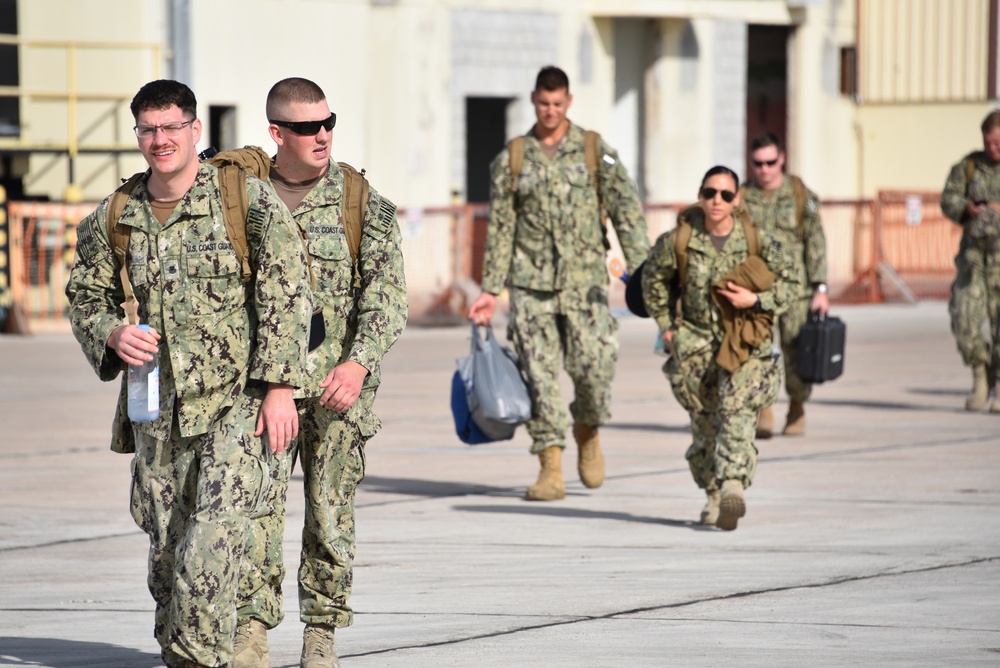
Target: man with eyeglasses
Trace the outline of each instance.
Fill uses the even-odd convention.
[[[531,453],[538,456],[542,465],[536,483],[526,490],[525,500],[552,501],[566,497],[560,459],[566,446],[567,413],[559,387],[560,361],[574,383],[574,400],[570,405],[574,437],[578,446],[578,472],[585,487],[594,488],[601,486],[606,472],[597,429],[610,418],[611,388],[618,353],[617,324],[608,307],[608,283],[601,206],[612,222],[631,272],[645,260],[649,247],[644,215],[635,186],[614,150],[602,140],[597,141],[595,165],[588,165],[588,134],[566,117],[572,102],[567,74],[555,66],[546,66],[539,71],[531,98],[537,122],[518,142],[501,151],[491,164],[490,218],[483,265],[482,292],[470,306],[468,318],[481,325],[490,324],[499,294],[506,285],[510,296],[509,337],[513,343],[532,398],[532,417],[525,425],[532,439]],[[520,170],[515,180],[513,146],[523,146]]]
[[[354,623],[350,603],[355,547],[354,494],[364,475],[366,443],[382,425],[373,411],[382,360],[405,327],[408,307],[400,233],[394,204],[372,188],[367,188],[359,242],[352,242],[347,219],[352,198],[348,198],[352,168],[332,160],[331,146],[336,116],[330,110],[322,88],[304,78],[287,78],[273,85],[266,99],[269,132],[278,149],[271,170],[271,182],[308,242],[316,305],[321,309],[325,339],[308,355],[307,383],[295,393],[301,431],[295,445],[303,471],[306,506],[298,580],[300,619],[305,623],[301,664],[305,668],[332,668],[340,665],[334,649],[334,630]],[[281,556],[287,476],[276,485],[275,514],[263,518],[254,527],[248,567],[241,586],[240,627],[241,649],[233,668],[256,668],[268,665],[266,630],[283,620],[281,586],[284,574]]]
[[[130,191],[117,225],[130,229],[124,267],[136,298],[139,319],[150,331],[121,322],[125,283],[108,229],[109,198],[79,224],[77,253],[67,289],[73,331],[101,380],[112,381],[129,366],[159,359],[159,416],[150,422],[129,422],[124,410],[128,391],[124,372],[112,446],[116,452],[134,452],[130,513],[150,539],[148,586],[156,604],[154,632],[167,667],[230,666],[237,620],[236,605],[239,571],[251,518],[265,514],[270,481],[291,464],[284,453],[297,433],[298,419],[291,392],[303,383],[312,303],[302,245],[291,217],[269,186],[249,176],[246,181],[251,275],[244,284],[240,261],[228,240],[216,168],[199,162],[196,147],[202,132],[193,92],[183,83],[161,79],[142,86],[131,102],[139,148],[149,168]]]
[[[797,287],[787,309],[780,317],[778,323],[785,374],[785,384],[790,403],[783,435],[800,436],[805,434],[804,404],[811,394],[812,385],[803,381],[797,374],[798,355],[797,350],[799,333],[813,310],[824,316],[829,311],[826,241],[820,217],[818,196],[806,188],[798,177],[784,173],[785,155],[781,141],[774,133],[766,132],[753,138],[750,145],[752,179],[742,188],[744,204],[753,220],[761,230],[769,232],[784,245],[794,264],[793,280]],[[769,405],[760,412],[756,438],[771,438],[774,430],[773,410]]]

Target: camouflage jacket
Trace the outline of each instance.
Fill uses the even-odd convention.
[[[743,205],[750,214],[751,218],[761,231],[769,233],[782,244],[793,265],[791,280],[796,284],[795,297],[812,297],[814,284],[827,282],[827,263],[826,240],[819,213],[819,199],[813,191],[807,189],[807,197],[800,227],[797,214],[797,205],[790,178],[786,177],[779,188],[768,197],[765,191],[752,182],[748,183],[744,194]]]
[[[249,381],[302,386],[312,304],[303,246],[286,209],[269,186],[251,177],[247,181],[249,210],[247,232],[255,275],[247,285],[240,282],[240,265],[230,245],[224,223],[216,168],[202,164],[193,184],[162,227],[151,211],[145,178],[135,187],[119,222],[132,227],[128,263],[129,277],[139,303],[139,318],[160,332],[160,417],[151,423],[135,423],[133,427],[162,440],[169,437],[175,409],[181,436],[188,437],[207,432],[223,410],[233,404]],[[123,288],[107,233],[106,216],[109,198],[79,224],[77,253],[67,288],[72,328],[88,360],[103,381],[113,380],[127,366],[106,343],[113,330],[123,323]]]
[[[381,360],[400,335],[406,323],[408,306],[400,230],[395,214],[396,206],[370,187],[365,209],[358,259],[361,282],[355,287],[351,255],[344,228],[342,207],[344,182],[343,169],[332,160],[329,169],[292,212],[295,222],[308,237],[307,244],[316,283],[314,297],[317,308],[322,308],[326,337],[322,344],[307,356],[307,383],[294,394],[298,398],[319,396],[324,391],[320,384],[332,368],[346,361],[355,361],[369,370],[361,396],[347,415],[356,420],[366,435],[371,436],[378,427],[377,419],[370,414],[375,390],[379,384]]]
[[[957,223],[963,225],[963,237],[970,237],[962,240],[977,242],[984,241],[995,242],[1000,236],[1000,214],[988,208],[983,211],[973,220],[969,220],[965,211],[967,201],[984,202],[1000,202],[1000,164],[993,165],[982,151],[971,154],[951,168],[941,195],[941,209],[946,216]],[[972,161],[972,177],[967,177],[968,162]]]
[[[685,284],[678,293],[677,256],[674,243],[675,229],[661,235],[656,241],[642,273],[643,296],[647,310],[656,321],[661,331],[675,330],[673,345],[679,356],[709,347],[718,348],[725,335],[719,307],[712,298],[709,289],[711,284],[724,276],[748,257],[748,246],[743,227],[737,220],[721,252],[717,252],[704,226],[704,213],[696,209],[690,220],[693,229],[688,245],[688,261]],[[761,257],[776,277],[771,288],[758,294],[762,310],[778,315],[785,310],[796,288],[792,280],[793,264],[783,246],[772,234],[761,231]],[[762,357],[771,354],[771,345],[756,348],[753,356]],[[674,310],[675,298],[681,294],[680,317]]]
[[[491,164],[491,209],[485,253],[482,286],[484,291],[497,295],[506,282],[512,286],[544,291],[579,290],[584,293],[593,286],[607,287],[608,279],[596,191],[585,162],[583,129],[572,124],[550,163],[531,130],[525,136],[524,159],[515,193],[512,183],[508,149],[504,149]],[[634,185],[613,149],[602,140],[599,147],[600,156],[598,182],[605,208],[617,234],[630,270],[634,270],[646,257],[649,246],[644,214]]]

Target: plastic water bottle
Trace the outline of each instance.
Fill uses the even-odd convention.
[[[135,422],[149,422],[155,420],[159,414],[159,362],[157,355],[152,360],[145,362],[142,366],[128,365],[128,417]],[[147,332],[151,331],[148,324],[140,324],[139,329]]]

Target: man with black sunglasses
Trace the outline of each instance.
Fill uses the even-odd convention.
[[[753,138],[750,145],[752,179],[742,189],[743,201],[752,219],[761,230],[771,233],[783,244],[794,263],[793,280],[797,286],[794,297],[778,322],[785,373],[785,383],[791,404],[782,434],[798,436],[805,434],[804,404],[811,394],[812,385],[801,380],[797,374],[797,350],[799,334],[811,311],[816,311],[824,317],[830,307],[826,280],[827,270],[826,241],[819,213],[819,198],[803,184],[798,177],[784,173],[785,155],[781,141],[774,133],[766,132]],[[773,409],[769,406],[761,411],[757,428],[757,438],[770,438],[774,430]]]
[[[408,312],[400,231],[394,207],[349,166],[331,158],[332,131],[337,121],[320,86],[304,78],[288,78],[274,84],[265,102],[270,134],[278,149],[270,173],[270,182],[291,213],[306,243],[311,262],[315,305],[322,310],[313,318],[313,349],[308,353],[306,385],[295,393],[300,429],[293,450],[302,464],[306,505],[298,581],[300,618],[305,624],[301,662],[302,668],[333,668],[340,665],[334,649],[334,629],[353,624],[353,612],[348,602],[351,592],[355,546],[354,494],[364,475],[366,443],[382,425],[373,410],[382,359],[404,329]],[[282,621],[283,542],[287,475],[276,482],[272,499],[276,512],[254,525],[242,580],[235,668],[255,668],[269,666],[266,631]],[[349,218],[355,205],[362,206],[360,240],[354,238]]]
[[[518,142],[503,150],[492,162],[490,216],[483,268],[482,293],[469,308],[469,319],[486,326],[492,318],[500,291],[508,286],[512,316],[508,330],[532,397],[532,417],[525,425],[532,438],[531,453],[540,457],[541,469],[537,482],[526,490],[526,500],[549,501],[566,497],[560,459],[566,445],[567,415],[559,387],[560,360],[573,382],[575,397],[570,405],[581,481],[588,488],[600,487],[606,474],[597,429],[610,417],[611,389],[617,355],[616,322],[609,310],[602,207],[612,222],[631,272],[646,258],[649,246],[644,215],[635,186],[612,147],[566,118],[572,101],[567,74],[555,66],[543,67],[531,96],[537,122]],[[518,174],[514,176],[515,154],[522,154]],[[588,140],[597,143],[588,159]]]

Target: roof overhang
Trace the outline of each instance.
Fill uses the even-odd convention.
[[[784,25],[793,23],[791,8],[810,4],[811,0],[586,0],[588,13],[593,17],[636,18],[718,19],[736,20],[750,23]]]

